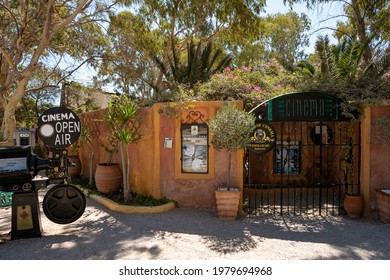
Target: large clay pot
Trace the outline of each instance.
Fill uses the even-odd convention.
[[[390,189],[380,188],[382,189],[376,189],[376,195],[378,206],[379,214],[382,221],[386,223],[390,223]]]
[[[219,219],[226,220],[235,220],[237,217],[238,210],[241,192],[238,190],[215,190],[215,194],[216,198],[218,214]]]
[[[71,155],[68,157],[69,159],[70,164],[68,168],[68,173],[71,177],[72,178],[76,178],[80,177],[82,169],[82,164],[80,159],[78,155]]]
[[[359,195],[346,195],[345,199],[344,200],[344,208],[348,216],[352,218],[361,218],[363,214],[364,208],[364,203],[363,196]]]
[[[109,165],[107,164],[98,164],[95,174],[95,180],[96,186],[99,192],[109,195],[116,194],[119,190],[121,186],[122,182],[122,172],[118,163],[113,163]]]

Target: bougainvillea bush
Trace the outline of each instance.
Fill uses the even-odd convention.
[[[243,100],[245,109],[249,110],[258,104],[271,98],[283,94],[300,90],[299,86],[305,77],[304,73],[299,71],[295,72],[287,72],[277,65],[268,64],[259,69],[252,69],[248,67],[242,67],[233,69],[225,68],[223,72],[212,76],[209,82],[198,83],[194,90],[194,95],[200,100]]]

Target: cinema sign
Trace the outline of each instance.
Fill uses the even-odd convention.
[[[55,107],[45,111],[40,117],[38,121],[38,134],[40,138],[44,143],[50,147],[55,148],[66,148],[75,143],[80,135],[81,131],[81,123],[79,118],[72,110],[62,107]]]
[[[268,120],[271,121],[335,121],[340,120],[341,115],[340,108],[340,104],[342,100],[332,95],[314,92],[303,92],[301,93],[295,93],[283,95],[275,98],[268,101]]]

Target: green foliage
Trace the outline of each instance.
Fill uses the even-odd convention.
[[[218,150],[224,149],[231,152],[245,147],[250,143],[250,135],[253,131],[255,127],[255,117],[252,115],[244,111],[239,109],[235,102],[233,103],[222,106],[217,112],[216,116],[208,122],[209,128],[212,135],[211,144]]]
[[[227,187],[230,189],[232,157],[232,152],[245,147],[250,143],[250,136],[255,128],[255,116],[238,108],[237,103],[231,103],[229,104],[225,104],[219,108],[215,117],[208,122],[209,127],[212,137],[211,143],[216,150],[227,150],[229,156],[228,160],[227,177],[228,178]]]
[[[142,1],[142,5],[137,1],[126,1],[122,1],[131,12],[125,11],[111,18],[109,34],[112,43],[109,51],[105,53],[100,70],[101,77],[115,84],[120,92],[156,101],[171,101],[169,91],[173,90],[170,84],[171,80],[164,77],[163,71],[170,69],[169,60],[174,64],[174,60],[180,59],[186,51],[187,44],[194,38],[206,44],[212,39],[224,43],[242,42],[246,39],[259,37],[260,14],[265,4],[265,0],[252,0],[212,1],[190,0],[181,1],[157,0]],[[177,54],[176,59],[172,57],[173,49]],[[160,63],[154,58],[159,57]]]
[[[136,143],[142,138],[139,132],[140,124],[140,117],[138,113],[140,108],[137,101],[131,99],[125,95],[119,96],[114,96],[112,101],[108,103],[108,107],[106,112],[104,114],[104,120],[108,123],[111,132],[114,139],[125,144],[131,144]]]
[[[110,129],[110,133],[108,136],[108,144],[104,147],[109,156],[107,162],[108,164],[112,163],[112,157],[117,152],[119,142],[127,145],[137,143],[142,137],[140,133],[140,129],[141,121],[139,113],[140,107],[137,100],[134,100],[125,95],[113,96],[113,100],[108,103],[108,107],[102,114],[102,118],[96,121],[107,123]]]
[[[103,118],[101,121],[106,121],[110,129],[110,137],[109,146],[104,147],[110,152],[116,152],[118,143],[121,157],[121,164],[123,181],[124,199],[127,200],[131,199],[130,185],[129,180],[130,172],[129,159],[130,157],[128,144],[136,144],[142,137],[140,133],[141,118],[139,112],[140,108],[137,100],[134,100],[125,95],[114,96],[112,101],[109,102],[107,110],[103,114]]]
[[[104,20],[106,12],[111,8],[112,2],[103,0],[90,1],[86,0],[25,1],[5,0],[0,2],[0,108],[3,112],[3,118],[1,129],[5,136],[10,140],[16,127],[15,112],[22,99],[29,93],[57,87],[60,82],[77,70],[81,64],[94,59],[98,54],[105,42],[103,34],[103,29],[100,23]],[[64,60],[74,62],[74,64],[64,62]],[[34,79],[40,80],[38,84]]]
[[[291,72],[284,70],[279,63],[272,61],[271,63],[265,64],[261,68],[255,69],[251,69],[245,66],[231,70],[230,68],[225,68],[223,72],[212,76],[209,82],[203,83],[199,83],[194,89],[194,93],[197,98],[201,100],[243,100],[245,110],[249,111],[258,104],[273,97],[286,93],[298,90],[306,77],[307,80],[307,75],[302,71]]]
[[[163,197],[159,199],[154,198],[153,196],[140,194],[132,191],[131,196],[132,198],[129,200],[125,200],[124,201],[123,196],[115,196],[107,197],[120,204],[134,206],[140,206],[149,207],[160,206],[168,203],[172,201],[170,200],[165,197]]]
[[[369,106],[376,103],[380,99],[385,99],[390,98],[390,81],[389,77],[390,61],[390,48],[376,54],[374,58],[370,60],[368,66],[364,56],[369,45],[360,43],[356,38],[350,38],[344,35],[339,43],[335,45],[331,44],[328,37],[319,37],[316,46],[317,61],[314,60],[319,66],[311,82],[311,88],[332,92],[348,102],[341,104],[344,114],[352,118],[356,112],[361,110],[365,106]]]
[[[173,201],[168,198],[164,197],[158,199],[153,197],[153,196],[142,194],[135,192],[131,192],[131,199],[125,200],[122,193],[120,193],[113,195],[107,195],[102,193],[97,190],[95,186],[90,185],[87,178],[76,178],[72,180],[72,184],[78,185],[82,188],[88,191],[88,195],[93,195],[93,194],[105,197],[119,204],[123,205],[136,206],[151,207],[163,205],[168,203]]]
[[[209,41],[205,47],[202,47],[202,41],[199,41],[196,45],[192,39],[187,45],[187,53],[186,58],[181,57],[182,55],[176,51],[174,47],[172,50],[172,54],[169,55],[169,68],[167,68],[161,60],[156,57],[154,58],[157,64],[166,77],[167,82],[171,84],[170,89],[174,91],[178,84],[187,88],[190,89],[198,82],[204,82],[209,80],[211,75],[221,71],[231,63],[232,59],[231,55],[224,55],[222,48],[215,48],[211,40]],[[186,59],[186,63],[182,61]]]
[[[305,57],[304,50],[309,44],[309,39],[310,21],[305,14],[298,15],[296,12],[289,12],[286,14],[282,14],[270,15],[265,18],[265,26],[263,35],[266,47],[265,61],[268,61],[273,58],[277,59],[279,63],[287,69],[292,69],[295,63],[301,60]]]

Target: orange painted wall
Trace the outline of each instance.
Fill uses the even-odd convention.
[[[390,174],[389,170],[390,152],[390,143],[380,143],[377,138],[378,136],[375,124],[377,120],[383,117],[389,119],[390,113],[390,101],[386,101],[383,105],[371,107],[365,109],[365,117],[362,121],[362,131],[361,154],[361,188],[365,201],[365,214],[367,215],[378,210],[375,189],[385,187],[390,189]]]
[[[143,136],[139,143],[130,145],[130,161],[131,167],[130,182],[132,190],[140,193],[152,195],[157,198],[164,196],[177,201],[180,207],[196,207],[215,208],[214,189],[227,181],[227,152],[214,150],[211,143],[209,149],[209,174],[182,174],[180,169],[181,145],[181,138],[180,131],[181,123],[188,111],[181,112],[178,118],[172,117],[160,112],[166,104],[156,104],[151,107],[142,109],[143,122],[141,132]],[[107,137],[109,133],[107,125],[92,120],[99,118],[99,111],[95,111],[80,115],[83,125],[89,127],[93,142],[92,151],[94,151],[93,172],[95,172],[97,163],[106,161],[106,154],[102,145],[108,141]],[[215,100],[215,102],[190,102],[191,110],[200,110],[205,116],[205,120],[212,118],[223,103]],[[232,182],[242,189],[242,177],[243,155],[241,150],[233,154]],[[89,156],[90,150],[85,146],[80,149],[80,155],[83,165],[82,177],[89,177]],[[164,148],[165,138],[173,138],[173,148]],[[119,153],[114,158],[114,162],[120,162]],[[242,107],[242,101],[238,105]]]

